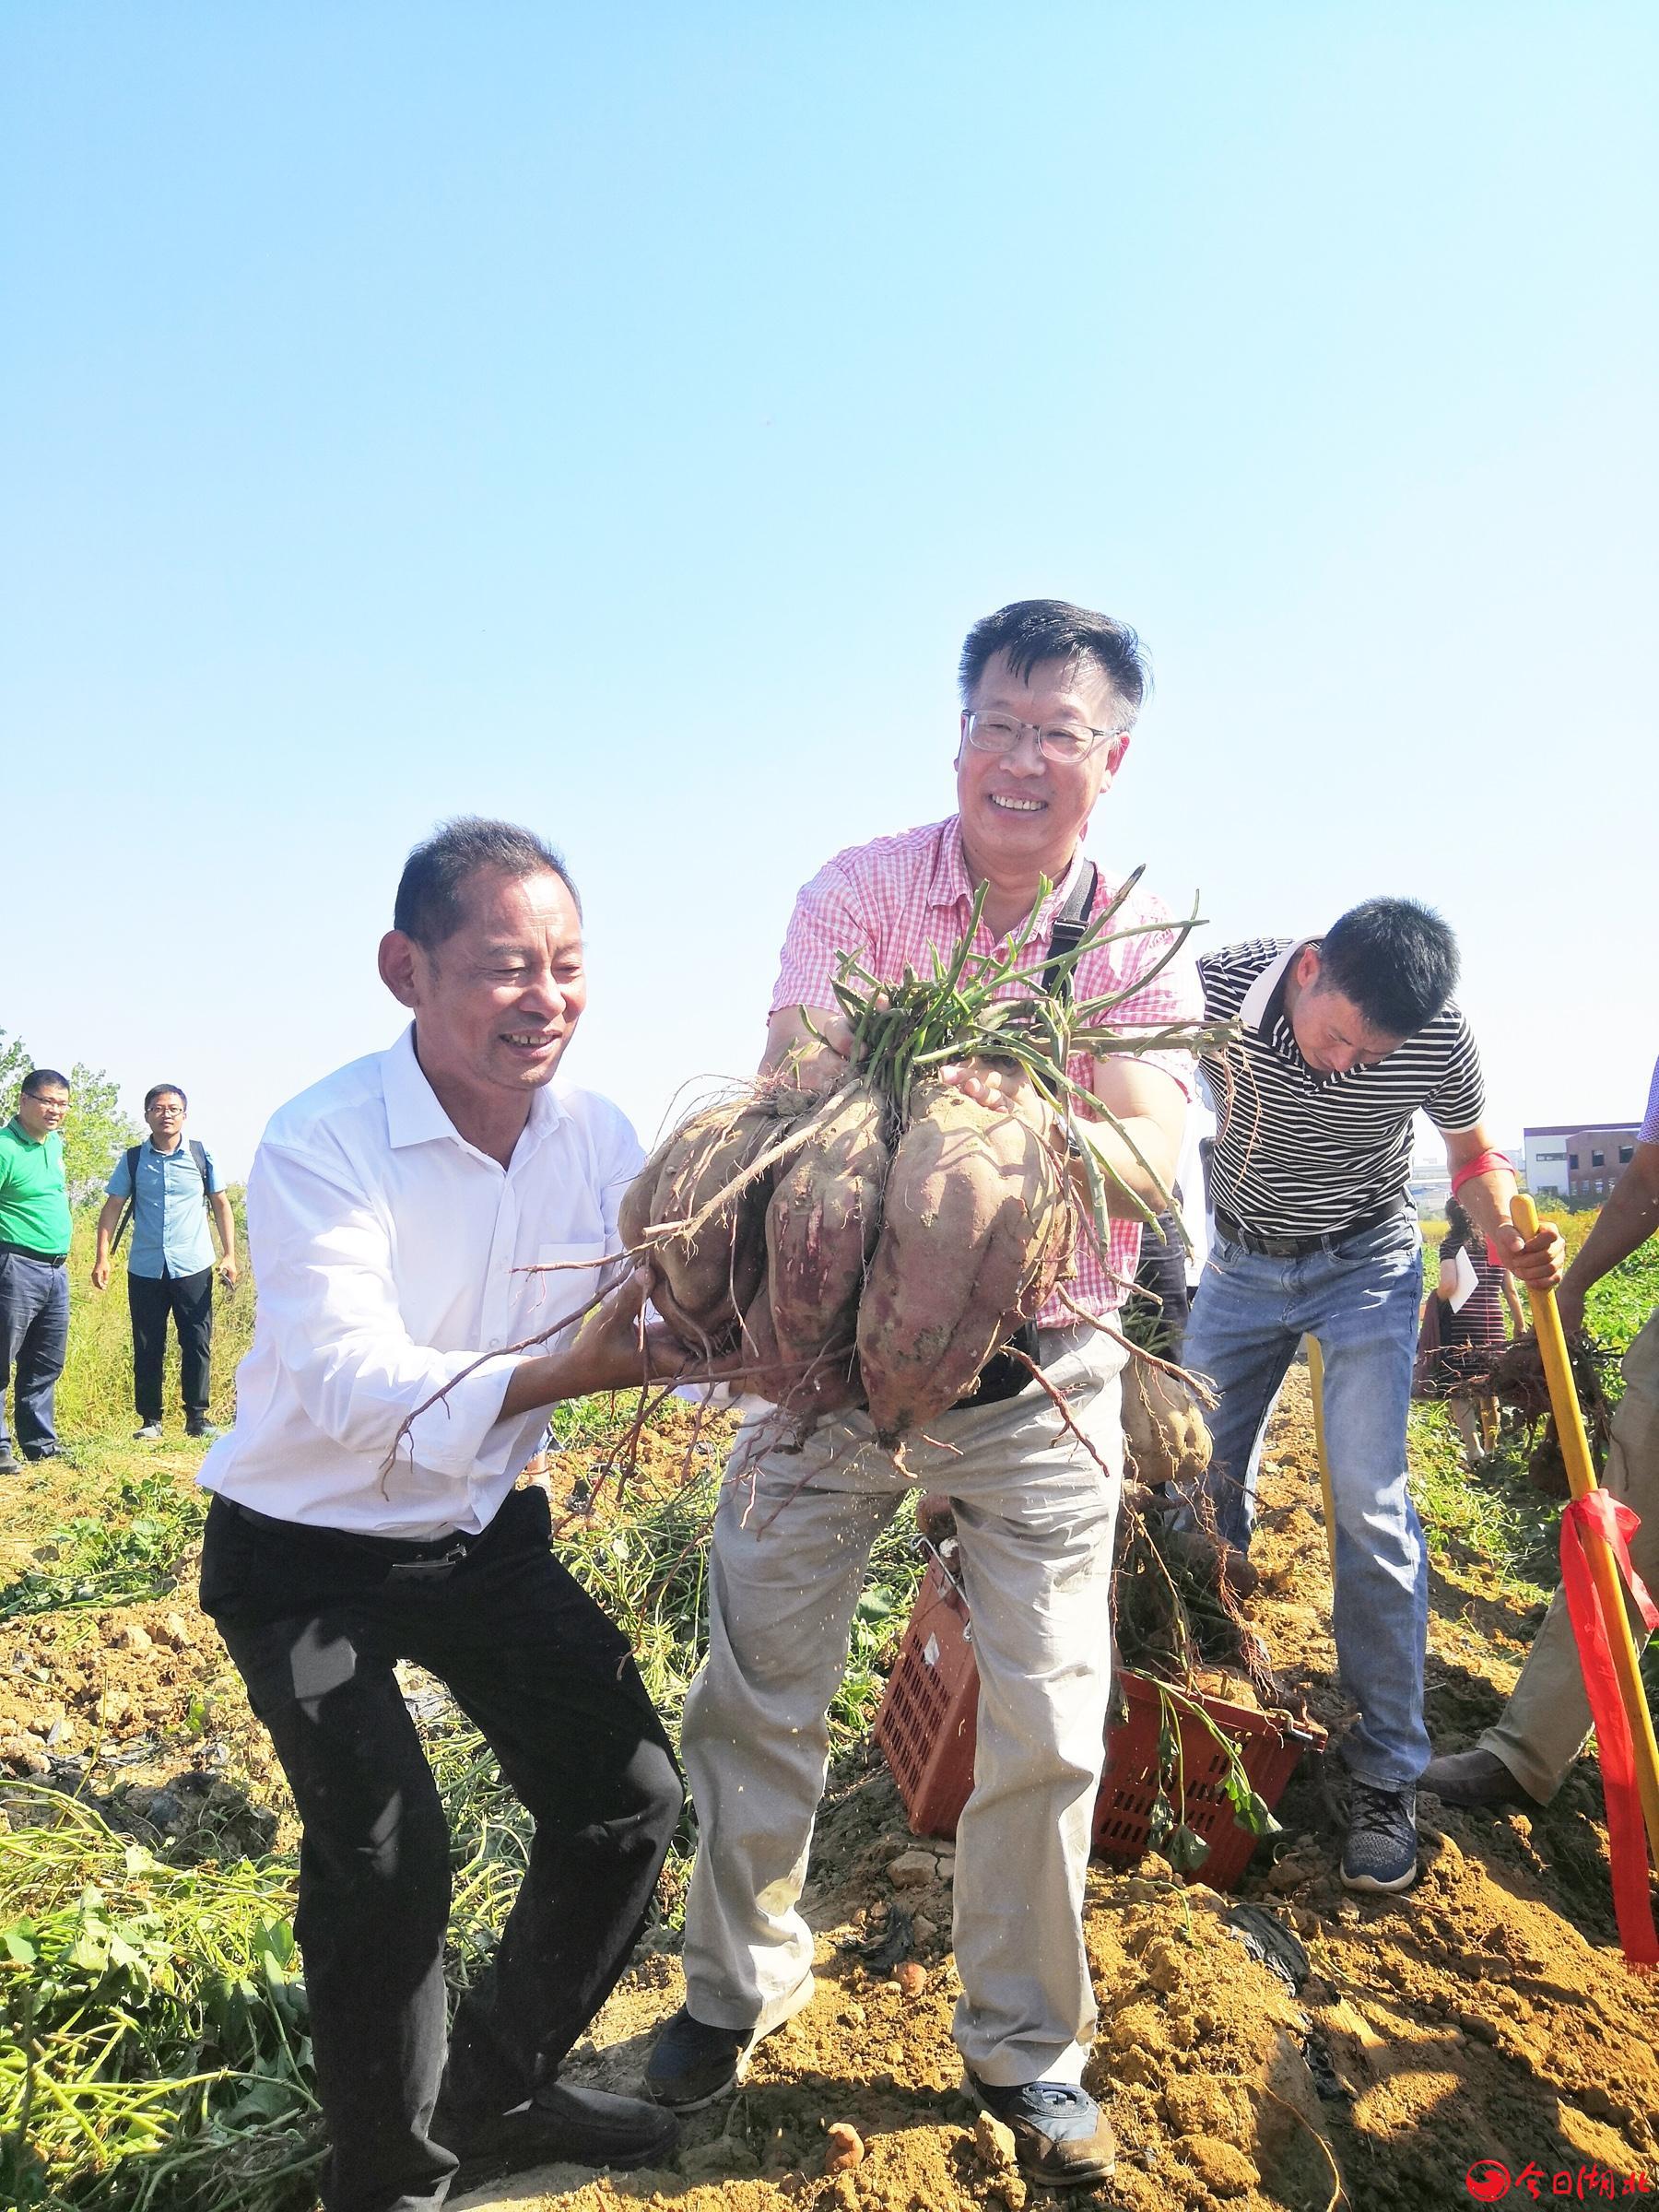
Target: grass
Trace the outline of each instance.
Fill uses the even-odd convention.
[[[1468,1470],[1458,1434],[1445,1406],[1413,1406],[1409,1428],[1411,1485],[1431,1555],[1444,1560],[1459,1543],[1477,1552],[1502,1578],[1539,1594],[1538,1571],[1553,1547],[1561,1502],[1540,1492],[1527,1476],[1528,1436],[1507,1424],[1497,1452],[1477,1473]],[[1652,1241],[1595,1285],[1585,1305],[1589,1334],[1610,1351],[1621,1353],[1659,1303],[1659,1241]],[[1592,1213],[1562,1212],[1557,1217],[1570,1258],[1581,1248],[1596,1217]],[[1437,1244],[1446,1227],[1441,1219],[1424,1222],[1426,1286],[1437,1279]],[[1620,1385],[1616,1365],[1606,1375],[1608,1397],[1616,1401]],[[1553,1586],[1554,1573],[1546,1568],[1547,1586]]]
[[[71,1313],[67,1360],[55,1394],[59,1433],[72,1452],[83,1444],[131,1434],[133,1406],[130,1322],[125,1280],[126,1241],[114,1260],[109,1288],[100,1294],[89,1283],[100,1201],[75,1207],[69,1266]],[[244,1268],[234,1292],[216,1283],[211,1418],[225,1425],[234,1417],[234,1370],[252,1342],[254,1300],[251,1273]],[[169,1423],[182,1425],[178,1348],[171,1330],[163,1391]],[[241,1193],[229,1193],[238,1229],[238,1257],[245,1260],[246,1247]]]
[[[206,1495],[164,1468],[120,1476],[100,1500],[100,1511],[80,1515],[53,1529],[35,1547],[29,1563],[0,1587],[0,1621],[21,1615],[135,1602],[159,1595],[173,1586],[180,1562],[198,1535],[206,1512]]]
[[[170,1866],[112,1831],[94,1811],[58,1793],[16,1785],[6,1792],[11,1829],[0,1843],[0,2202],[21,2206],[97,2206],[112,2212],[284,2212],[307,2201],[319,2158],[304,1992],[291,1927],[292,1881],[288,1868],[244,1861],[225,1868]]]

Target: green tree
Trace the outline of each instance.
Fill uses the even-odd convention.
[[[28,1049],[20,1040],[0,1030],[0,1121],[9,1120],[16,1111],[16,1103],[23,1077],[29,1072],[32,1063]]]
[[[140,1139],[145,1132],[121,1108],[116,1082],[104,1071],[77,1062],[70,1072],[71,1107],[63,1131],[65,1177],[72,1201],[100,1193],[119,1152]],[[35,1063],[23,1041],[0,1030],[0,1123],[14,1115],[22,1080]]]

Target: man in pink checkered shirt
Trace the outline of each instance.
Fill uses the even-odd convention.
[[[1110,1686],[1109,1583],[1121,1478],[1120,1347],[1054,1297],[1037,1318],[1036,1355],[1085,1444],[1021,1369],[947,1412],[899,1462],[877,1444],[865,1412],[823,1414],[802,1437],[760,1406],[741,1428],[715,1528],[710,1572],[709,1653],[686,1704],[682,1750],[700,1827],[685,1934],[687,2003],[660,2034],[646,2076],[653,2096],[688,2110],[730,2091],[753,2046],[811,1997],[813,1938],[797,1907],[827,1760],[827,1712],[846,1665],[849,1628],[873,1541],[909,1491],[946,1492],[954,1512],[981,1681],[974,1789],[958,1828],[953,1945],[963,1992],[953,2027],[971,2095],[1012,2126],[1023,2171],[1051,2186],[1093,2183],[1112,2169],[1112,2132],[1080,2081],[1096,2015],[1080,1915]],[[793,1063],[807,1083],[837,1080],[852,1043],[832,990],[841,952],[888,982],[957,946],[980,887],[987,892],[975,951],[991,955],[1031,912],[1043,877],[1052,882],[1026,959],[1041,971],[1056,915],[1105,905],[1115,887],[1081,850],[1091,812],[1121,766],[1146,684],[1137,641],[1122,624],[1058,601],[1025,601],[977,623],[963,650],[955,815],[836,855],[799,894],[774,989],[764,1066]],[[1175,1171],[1192,1077],[1185,1053],[1074,1062],[1071,1071],[1129,1133],[1100,1129],[1101,1159],[1124,1193],[1105,1254],[1081,1235],[1068,1294],[1090,1312],[1115,1309],[1135,1272],[1139,1234],[1134,1199],[1156,1202]],[[1075,981],[1081,1000],[1151,979],[1113,1017],[1151,1030],[1201,1018],[1196,978],[1184,958],[1150,975],[1169,946],[1166,909],[1137,888],[1114,918],[1113,929],[1152,927],[1087,954]],[[945,1075],[982,1100],[1031,1110],[1019,1072],[969,1062]]]

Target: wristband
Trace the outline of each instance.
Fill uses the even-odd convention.
[[[1513,1164],[1506,1154],[1497,1150],[1486,1150],[1477,1155],[1454,1172],[1451,1179],[1451,1194],[1455,1197],[1466,1182],[1476,1177],[1486,1173],[1501,1171],[1513,1174]]]

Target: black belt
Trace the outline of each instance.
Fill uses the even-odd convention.
[[[384,1561],[389,1577],[399,1581],[444,1579],[490,1531],[487,1529],[474,1533],[453,1531],[434,1539],[422,1540],[376,1536],[314,1524],[297,1523],[265,1515],[234,1500],[224,1500],[241,1519],[256,1527],[323,1545],[368,1552]]]
[[[1220,1235],[1255,1255],[1275,1258],[1301,1258],[1318,1252],[1328,1252],[1356,1235],[1407,1216],[1397,1205],[1391,1204],[1378,1207],[1334,1230],[1308,1235],[1278,1237],[1262,1235],[1248,1230],[1218,1206],[1215,1213],[1216,1227]]]
[[[12,1242],[0,1240],[0,1253],[23,1257],[49,1266],[61,1267],[66,1264],[67,1253],[50,1253]]]

